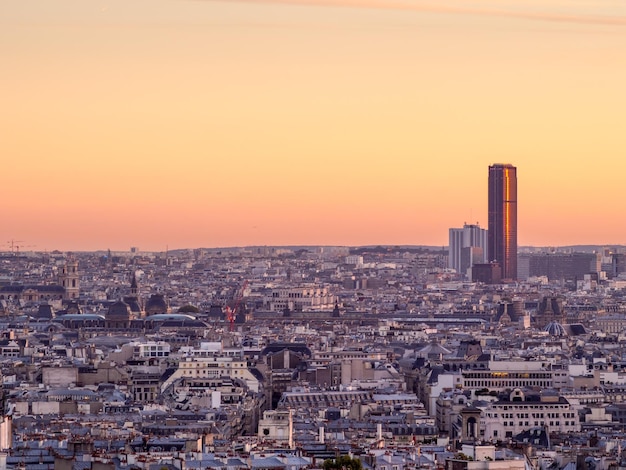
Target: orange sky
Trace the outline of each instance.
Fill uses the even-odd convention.
[[[504,0],[423,2],[419,0],[228,1],[196,0],[5,0],[0,3],[0,115],[2,168],[0,250],[9,248],[5,242],[14,238],[39,250],[127,249],[137,245],[143,250],[206,246],[305,244],[447,244],[447,228],[478,221],[486,228],[488,164],[510,162],[519,168],[519,244],[626,243],[624,176],[626,168],[626,4],[620,1]]]

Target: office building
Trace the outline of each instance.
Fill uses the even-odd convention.
[[[464,224],[463,228],[453,228],[449,229],[449,267],[455,270],[468,279],[472,278],[470,269],[475,264],[481,264],[486,262],[487,246],[487,230],[483,229],[477,224]]]
[[[545,276],[551,281],[573,281],[583,279],[585,275],[590,274],[598,275],[601,271],[601,258],[599,253],[592,253],[574,252],[572,253],[526,253],[519,256],[519,274],[518,279],[522,280],[526,280],[531,277]]]
[[[501,268],[500,264],[496,262],[490,263],[484,263],[474,264],[472,267],[472,281],[487,284],[496,284],[500,283],[502,279],[502,275]]]
[[[517,279],[517,184],[516,167],[509,164],[495,164],[489,167],[488,192],[488,254],[489,262],[497,262],[501,266],[502,279]]]

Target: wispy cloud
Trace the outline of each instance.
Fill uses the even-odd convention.
[[[444,5],[440,3],[434,4],[417,1],[369,0],[195,0],[200,1],[230,3],[273,4],[279,4],[301,6],[359,8],[441,13],[515,18],[531,20],[592,25],[603,25],[626,26],[626,16],[605,16],[580,13],[573,13],[569,14],[536,10],[518,10],[497,8],[469,7],[452,4]]]

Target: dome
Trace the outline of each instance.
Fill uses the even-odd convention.
[[[563,336],[567,336],[567,333],[565,329],[560,323],[556,322],[550,322],[545,326],[543,330],[547,332],[549,335],[554,336],[560,337]]]
[[[164,314],[168,312],[168,306],[162,294],[152,294],[146,303],[145,310],[147,315]]]
[[[109,306],[106,316],[107,319],[121,319],[126,320],[130,318],[131,314],[131,310],[128,304],[120,300]]]

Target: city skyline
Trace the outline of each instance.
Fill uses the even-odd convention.
[[[24,2],[9,0],[0,6],[0,51],[5,61],[0,122],[5,136],[0,142],[4,176],[1,188],[3,229],[0,250],[8,250],[12,239],[26,250],[127,250],[131,245],[150,252],[176,248],[267,245],[447,245],[448,229],[466,222],[487,226],[487,199],[485,167],[499,161],[514,161],[525,181],[519,192],[519,245],[626,244],[626,221],[622,220],[621,184],[622,164],[621,110],[626,106],[626,67],[617,59],[626,44],[626,9],[616,1],[604,0],[590,4],[550,0],[546,2],[443,1],[433,5],[420,1],[241,1],[103,0],[95,3],[70,0]]]

